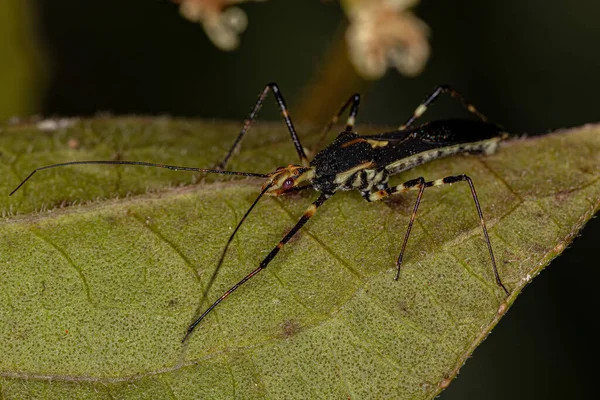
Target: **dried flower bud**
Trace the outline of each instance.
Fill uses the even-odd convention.
[[[229,51],[237,48],[239,44],[239,35],[246,29],[248,21],[245,13],[239,7],[232,7],[233,4],[241,3],[248,0],[172,0],[173,2],[180,3],[180,13],[187,19],[193,22],[201,23],[210,40],[221,50]],[[263,0],[252,0],[255,1],[265,1]]]
[[[427,40],[428,28],[423,21],[410,12],[406,11],[406,7],[413,5],[416,0],[374,0],[370,1],[346,0],[346,10],[351,22],[346,35],[351,60],[360,74],[366,78],[373,79],[379,78],[384,74],[388,67],[394,67],[404,75],[414,76],[421,72],[429,56],[430,48]]]

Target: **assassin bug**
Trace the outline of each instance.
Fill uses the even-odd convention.
[[[492,123],[452,87],[446,85],[438,86],[415,110],[410,118],[396,130],[368,136],[361,136],[353,131],[361,97],[356,93],[346,101],[324,130],[325,135],[349,107],[349,115],[345,128],[331,144],[318,153],[309,161],[292,122],[283,96],[277,84],[269,83],[262,91],[231,148],[223,160],[213,169],[167,165],[136,161],[78,161],[55,164],[34,169],[9,195],[12,195],[39,170],[79,164],[97,164],[136,165],[190,171],[266,178],[260,193],[237,225],[225,246],[216,269],[207,286],[206,294],[223,261],[225,254],[237,231],[263,195],[277,196],[306,189],[311,187],[320,193],[319,197],[308,207],[300,219],[254,270],[229,289],[202,313],[188,328],[182,341],[186,340],[198,324],[222,301],[246,282],[267,267],[283,246],[297,233],[325,202],[339,190],[358,190],[366,201],[374,202],[399,193],[418,191],[409,222],[396,263],[395,281],[399,278],[402,261],[413,224],[425,189],[465,181],[469,186],[480,221],[497,285],[509,294],[498,273],[495,258],[477,195],[471,178],[464,174],[426,181],[422,176],[392,187],[387,184],[390,176],[435,159],[459,153],[477,153],[490,154],[495,151],[500,141],[509,137],[499,126]],[[267,174],[223,170],[255,119],[269,91],[273,92],[301,163],[291,164]],[[414,123],[442,93],[447,93],[458,100],[468,111],[476,116],[479,120],[440,120],[413,127]]]

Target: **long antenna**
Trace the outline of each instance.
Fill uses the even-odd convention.
[[[18,190],[37,172],[42,170],[66,166],[87,164],[90,165],[132,165],[162,168],[178,171],[188,171],[210,173],[242,176],[267,178],[271,175],[265,174],[231,171],[180,166],[169,165],[137,161],[73,161],[71,162],[59,163],[41,167],[35,169],[8,195],[11,196]]]

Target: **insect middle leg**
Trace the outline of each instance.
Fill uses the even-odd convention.
[[[252,124],[256,118],[269,91],[273,92],[276,101],[279,107],[284,120],[301,162],[303,166],[308,166],[309,162],[292,121],[284,98],[277,84],[275,83],[268,83],[259,96],[248,117],[244,122],[244,124],[238,136],[227,154],[217,167],[219,169],[224,169],[227,163],[240,144],[242,139],[249,130]]]
[[[335,114],[327,125],[324,129],[323,134],[326,135],[331,129],[334,124],[338,121],[340,117],[350,105],[351,107],[344,132],[351,132],[354,128],[356,117],[358,113],[360,102],[360,94],[355,93],[340,107],[339,111]]]
[[[425,189],[431,187],[437,187],[463,181],[467,182],[470,188],[488,249],[496,282],[505,292],[508,296],[508,291],[502,282],[499,276],[494,255],[486,226],[477,195],[472,181],[469,176],[463,174],[461,175],[454,175],[428,182],[422,177],[417,178],[396,186],[384,188],[375,192],[363,192],[363,197],[368,201],[377,201],[397,193],[401,193],[413,190],[418,190],[417,198],[413,209],[408,227],[405,235],[400,253],[396,263],[397,269],[395,280],[399,278],[402,261],[410,233]]]
[[[341,116],[346,110],[349,106],[350,108],[349,114],[344,131],[341,133],[347,132],[351,132],[353,131],[359,109],[360,101],[360,94],[356,93],[351,96],[348,99],[340,108],[323,130],[319,139],[315,147],[317,149],[321,148],[322,143],[331,129],[338,121]]]
[[[482,121],[487,122],[487,117],[479,111],[460,94],[459,92],[449,85],[440,85],[435,88],[433,92],[427,96],[423,102],[417,107],[410,118],[402,125],[398,128],[401,130],[405,129],[411,125],[420,117],[424,114],[432,103],[436,101],[441,94],[446,93],[450,94],[453,98],[457,99],[462,105],[466,109]]]

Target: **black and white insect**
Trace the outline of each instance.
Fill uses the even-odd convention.
[[[291,119],[283,96],[277,84],[271,82],[263,89],[230,150],[216,168],[210,169],[160,164],[137,161],[76,161],[43,166],[32,171],[10,194],[11,196],[30,179],[37,171],[70,165],[87,164],[135,165],[189,171],[266,178],[258,196],[241,219],[224,247],[219,263],[208,285],[210,287],[223,261],[225,254],[237,231],[263,195],[276,196],[311,188],[319,192],[319,196],[306,210],[300,219],[268,254],[259,265],[209,306],[188,328],[183,340],[187,339],[198,324],[220,303],[241,286],[268,266],[284,245],[289,242],[325,202],[339,190],[357,190],[367,202],[371,202],[409,191],[418,191],[409,222],[396,263],[395,279],[399,279],[403,257],[414,221],[425,189],[464,181],[469,185],[487,246],[496,283],[508,296],[509,292],[501,281],[480,204],[471,178],[465,174],[449,176],[429,181],[422,176],[395,186],[389,186],[388,181],[390,176],[433,160],[459,153],[488,154],[495,152],[500,141],[510,136],[497,125],[487,122],[487,118],[454,89],[446,85],[438,86],[415,110],[410,118],[396,130],[364,137],[353,130],[360,103],[360,95],[354,94],[346,101],[325,129],[324,133],[328,132],[346,110],[350,107],[349,116],[345,128],[330,145],[319,152],[309,161]],[[273,172],[266,174],[224,170],[227,164],[255,119],[270,90],[274,95],[301,163],[278,168]],[[460,119],[434,121],[418,126],[412,125],[442,93],[447,93],[460,102],[478,120]]]

